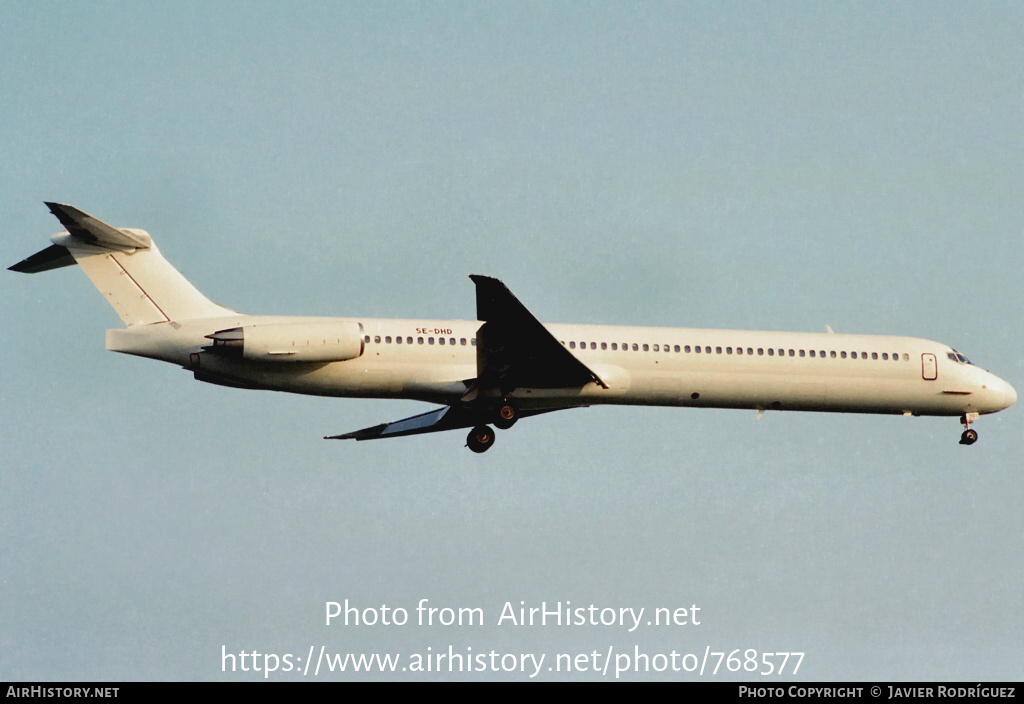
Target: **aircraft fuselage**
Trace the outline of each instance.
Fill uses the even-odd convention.
[[[506,395],[522,408],[556,408],[600,404],[679,406],[955,416],[971,412],[991,413],[1011,405],[1017,396],[1009,384],[989,372],[957,359],[951,347],[922,338],[870,335],[592,325],[552,324],[545,326],[555,338],[604,382],[565,388],[516,388]],[[176,363],[195,372],[203,380],[304,394],[344,397],[402,398],[445,404],[458,403],[477,374],[477,334],[482,321],[354,318],[304,318],[242,315],[108,330],[107,349]],[[222,329],[274,326],[291,330],[296,340],[357,323],[363,347],[357,357],[340,361],[296,362],[229,358],[210,351],[208,336]]]

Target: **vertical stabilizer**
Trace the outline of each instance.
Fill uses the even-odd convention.
[[[115,228],[73,207],[55,203],[46,203],[51,211],[68,230],[51,238],[55,244],[9,268],[26,273],[35,273],[76,263],[81,267],[128,327],[178,320],[227,316],[236,313],[214,303],[204,296],[166,260],[145,231],[132,228]]]

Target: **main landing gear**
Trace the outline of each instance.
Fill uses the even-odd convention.
[[[970,424],[979,417],[979,413],[975,412],[970,412],[961,416],[961,423],[964,425],[965,429],[958,444],[965,445],[973,445],[978,439],[978,433],[974,430],[970,429]]]
[[[520,415],[519,409],[515,405],[510,402],[505,401],[498,408],[493,422],[496,427],[503,430],[511,428],[514,423],[519,419]]]
[[[482,453],[486,451],[495,443],[495,432],[488,425],[478,425],[472,429],[467,437],[467,445],[474,453]],[[505,430],[511,428],[521,415],[517,405],[504,399],[492,415],[492,423],[499,429]]]

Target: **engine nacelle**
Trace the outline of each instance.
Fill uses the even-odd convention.
[[[254,361],[287,363],[332,362],[350,360],[358,357],[363,353],[364,345],[361,325],[356,322],[318,322],[314,323],[275,323],[238,327],[219,331],[207,336],[214,343],[203,348],[214,354]]]

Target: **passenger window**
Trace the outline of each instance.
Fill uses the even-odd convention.
[[[855,351],[851,352],[851,357],[852,359],[856,359],[858,358],[857,353],[858,352]]]
[[[747,348],[747,354],[749,355],[753,355],[753,348]]]
[[[763,356],[764,352],[764,348],[758,348],[758,352],[757,350],[759,356]]]
[[[460,338],[460,344],[464,346],[465,346],[467,342],[466,339],[467,338]]]
[[[375,344],[379,344],[381,342],[381,338],[378,334],[377,336],[374,336],[374,342]]]
[[[873,360],[877,360],[878,358],[878,354],[877,352],[873,352],[871,356]]]
[[[736,352],[738,355],[742,355],[743,353],[743,349],[742,347],[738,347],[736,348]]]
[[[836,358],[836,350],[835,352],[834,350],[830,352],[830,357],[832,358]]]
[[[658,352],[659,350],[659,346],[658,344],[654,344],[653,347],[653,351]]]
[[[424,342],[424,338],[422,337],[418,337],[417,340],[417,344],[423,344]]]
[[[385,339],[385,343],[390,344],[391,344],[392,340],[391,336],[386,336]]]
[[[643,351],[647,352],[648,350],[649,352],[649,345],[646,343],[644,343],[643,346]]]
[[[726,347],[726,353],[730,355],[733,353],[733,348],[731,347]]]
[[[456,342],[455,338],[450,338],[449,341],[450,345],[453,346],[457,343]]]
[[[471,338],[470,341],[471,346],[475,346],[477,345],[477,341],[476,338]]]
[[[799,350],[799,355],[800,357],[804,357],[805,355],[805,351],[802,349]]]
[[[615,342],[611,343],[611,349],[614,351],[618,350],[617,349],[617,343],[613,343]]]
[[[438,342],[441,346],[442,345],[446,344],[445,338],[441,337],[439,339],[438,337]]]
[[[701,352],[701,348],[700,346],[696,346],[694,349],[694,352],[698,354],[702,353]]]
[[[638,351],[639,349],[639,347],[637,343],[633,343],[632,346],[632,350],[634,351]]]
[[[690,353],[691,351],[691,346],[689,345],[685,345],[683,349],[684,349],[685,353]]]
[[[812,349],[812,350],[809,351],[809,356],[813,358],[814,357],[816,356],[816,351]]]
[[[721,354],[722,352],[722,347],[718,346],[716,346],[716,352],[717,354]]]
[[[364,342],[368,344],[370,343],[370,339],[371,339],[369,335],[366,335],[364,338]]]
[[[789,356],[792,357],[794,356],[794,351],[793,349],[789,349]]]
[[[590,345],[590,349],[594,350],[597,346],[596,342],[591,342]]]
[[[601,348],[602,350],[606,350],[607,348],[607,344],[606,342],[602,342],[601,344]]]
[[[570,349],[574,349],[576,348],[576,344],[575,341],[570,341],[569,344]]]
[[[403,340],[403,338],[399,336],[395,338],[395,342],[398,344],[402,344]]]
[[[846,359],[847,357],[847,353],[846,351],[842,351],[840,352],[840,356],[842,359]]]
[[[674,351],[678,354],[681,350],[679,345],[675,345],[674,347]],[[688,349],[687,351],[689,351]]]
[[[775,352],[774,348],[768,348],[768,355],[770,356],[774,356],[774,352]]]

